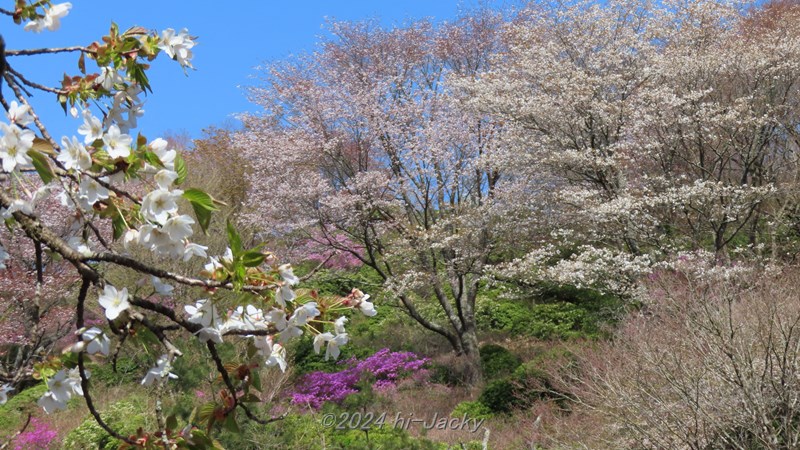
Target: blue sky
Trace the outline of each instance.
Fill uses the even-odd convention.
[[[123,29],[136,25],[155,30],[188,28],[191,35],[198,36],[193,64],[196,69],[185,76],[179,65],[163,56],[156,60],[149,76],[154,92],[147,97],[144,116],[139,123],[139,129],[150,139],[168,133],[187,133],[194,138],[200,137],[202,129],[209,126],[231,124],[236,113],[256,109],[247,100],[241,87],[255,83],[256,65],[314,49],[326,17],[342,20],[357,20],[374,17],[389,25],[409,19],[431,17],[438,21],[455,18],[461,8],[475,5],[473,0],[251,0],[232,2],[178,0],[174,1],[139,0],[128,2],[102,0],[72,0],[73,7],[57,32],[44,31],[40,34],[25,32],[7,16],[0,16],[0,30],[6,41],[7,49],[16,49],[89,44],[107,33],[112,19]],[[77,75],[77,55],[10,56],[9,63],[33,81],[57,87],[65,71]],[[51,93],[35,92],[32,102],[57,139],[66,134],[74,134],[81,121],[64,115]],[[2,0],[1,6],[13,9],[12,0]],[[4,94],[9,97],[8,87],[4,87]],[[92,70],[91,62],[87,61],[87,69]]]

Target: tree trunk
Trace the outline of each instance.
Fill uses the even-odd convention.
[[[461,332],[460,339],[462,348],[461,357],[465,360],[464,382],[471,386],[477,386],[483,383],[483,375],[480,356],[479,345],[476,331],[474,326]]]

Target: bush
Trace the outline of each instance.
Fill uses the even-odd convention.
[[[580,289],[570,286],[562,286],[541,283],[538,287],[538,295],[532,300],[490,300],[480,297],[476,310],[476,319],[480,329],[488,331],[502,331],[514,335],[530,336],[540,339],[600,338],[607,337],[610,329],[618,322],[625,310],[623,300],[617,297],[589,289]]]
[[[90,364],[89,369],[91,373],[92,380],[96,382],[101,382],[107,385],[120,385],[126,383],[138,382],[149,367],[148,363],[139,360],[135,358],[120,356],[116,362],[116,372],[110,363]]]
[[[321,423],[321,414],[291,414],[284,419],[266,427],[249,424],[244,427],[241,433],[235,436],[229,432],[225,432],[220,438],[221,443],[227,448],[239,450],[282,449],[294,448],[299,449],[326,448],[330,450],[375,449],[443,450],[449,447],[443,444],[438,444],[426,439],[412,438],[405,429],[395,428],[391,422],[389,413],[383,426],[374,426],[366,433],[360,430],[338,430],[333,427],[324,427]],[[323,411],[337,416],[346,410],[329,404]]]
[[[145,399],[138,397],[131,397],[113,404],[100,414],[104,421],[112,428],[124,436],[136,434],[138,427],[147,428],[154,425],[144,412],[150,410]],[[112,437],[98,425],[94,417],[88,416],[83,423],[68,434],[64,441],[64,449],[117,449],[122,442]]]
[[[48,423],[38,418],[33,417],[25,431],[15,438],[13,442],[14,446],[14,450],[48,450],[57,447],[54,443],[58,434]]]
[[[522,364],[518,364],[508,376],[490,382],[484,389],[480,397],[479,401],[495,413],[508,413],[514,410],[531,406],[536,400],[555,400],[564,408],[565,400],[571,396],[559,388],[552,378],[552,371],[559,371],[572,370],[574,366],[575,356],[565,348],[555,347],[540,352],[530,360]]]
[[[521,359],[502,346],[494,344],[488,344],[480,347],[481,366],[486,380],[491,380],[508,375],[523,363]]]
[[[17,394],[9,395],[8,402],[0,406],[0,438],[15,433],[23,424],[23,420],[27,419],[27,413],[39,409],[36,405],[36,401],[47,391],[46,385],[42,383],[24,390]]]
[[[464,377],[450,365],[437,363],[433,363],[430,363],[430,380],[432,383],[441,384],[453,387],[464,385]]]
[[[326,372],[318,371],[309,373],[302,377],[297,384],[295,391],[290,393],[293,403],[306,406],[313,409],[318,409],[326,402],[341,403],[346,397],[359,391],[358,386],[359,381],[363,380],[370,383],[374,389],[385,389],[394,387],[400,379],[410,376],[421,376],[427,378],[427,370],[422,367],[429,361],[409,352],[393,352],[385,348],[360,361],[353,358],[347,361],[345,366],[340,365],[340,372]]]
[[[517,388],[509,379],[501,379],[495,380],[487,384],[479,398],[479,402],[483,404],[487,407],[494,413],[509,413],[519,405],[519,401],[517,397]]]
[[[465,401],[460,403],[456,406],[451,414],[451,417],[461,417],[466,414],[469,419],[490,419],[493,415],[492,409],[480,401]]]

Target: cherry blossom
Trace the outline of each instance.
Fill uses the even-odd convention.
[[[84,122],[78,129],[78,133],[84,136],[84,143],[88,145],[94,143],[95,141],[103,138],[103,129],[102,122],[91,114],[90,110],[86,109],[83,113]]]
[[[91,354],[100,353],[107,357],[110,352],[110,338],[102,332],[103,331],[96,327],[92,327],[81,333],[81,338],[86,345],[85,348],[87,353]]]
[[[142,214],[148,219],[159,223],[163,223],[167,221],[169,215],[176,213],[178,209],[177,200],[182,194],[182,190],[176,190],[156,189],[145,196],[142,201]]]
[[[151,386],[154,382],[159,381],[165,378],[170,379],[178,379],[177,375],[171,373],[172,367],[168,355],[164,354],[159,357],[155,366],[151,368],[142,380],[140,385],[147,386]]]
[[[0,158],[2,161],[2,167],[5,172],[11,172],[18,166],[22,166],[30,164],[31,160],[26,152],[33,146],[34,134],[31,130],[24,130],[13,124],[9,125],[4,123],[0,123],[0,130],[4,134],[0,138]]]
[[[284,347],[280,344],[276,343],[272,347],[270,355],[266,358],[265,365],[269,367],[277,365],[281,369],[284,373],[287,367],[286,356],[286,351]]]
[[[24,26],[25,31],[31,31],[39,33],[45,29],[52,31],[57,31],[60,27],[60,20],[68,14],[72,6],[70,2],[65,2],[48,7],[44,7],[45,13],[44,17],[30,21]]]
[[[188,29],[183,29],[177,35],[174,29],[170,28],[163,31],[159,47],[171,58],[175,59],[183,66],[188,67],[192,67],[191,62],[193,55],[191,50],[195,44],[193,38],[188,35]]]
[[[28,105],[20,104],[15,101],[11,101],[7,112],[7,116],[10,123],[20,126],[25,126],[29,125],[34,121],[30,113],[30,106]]]
[[[108,284],[104,288],[103,294],[99,298],[98,300],[100,304],[105,310],[106,317],[110,320],[116,319],[120,314],[122,312],[130,308],[130,305],[128,301],[128,292],[127,288],[122,288],[122,290],[118,290],[114,287]]]
[[[105,145],[105,148],[111,158],[125,158],[129,156],[131,151],[132,138],[129,135],[122,133],[117,125],[111,125],[108,130],[103,136],[102,139]]]
[[[78,142],[77,137],[68,138],[63,136],[62,141],[62,150],[58,155],[57,160],[62,162],[67,170],[73,169],[88,170],[92,165],[92,160],[91,156],[84,146]]]
[[[285,264],[278,267],[279,274],[283,278],[285,282],[291,285],[295,285],[299,283],[299,278],[294,275],[293,270],[290,264]]]

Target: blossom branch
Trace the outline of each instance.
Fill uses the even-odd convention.
[[[123,436],[113,429],[104,421],[95,407],[90,393],[89,382],[85,367],[84,352],[78,353],[78,366],[83,396],[88,409],[99,425],[108,433],[112,436],[131,445],[135,445],[135,442]],[[84,276],[82,282],[78,298],[76,324],[79,329],[83,328],[84,323],[85,302],[91,280]],[[79,335],[77,339],[81,339]]]
[[[51,54],[71,52],[82,52],[88,54],[93,54],[95,53],[86,47],[80,46],[70,46],[72,47],[50,48],[29,49],[17,50],[8,50],[5,52],[6,56],[24,56],[46,54]],[[0,12],[2,12],[1,8]]]
[[[57,95],[62,93],[62,90],[50,87],[31,81],[26,78],[20,73],[15,70],[9,65],[6,66],[6,71],[18,79],[24,84],[33,88],[41,90],[46,92],[55,94]]]

